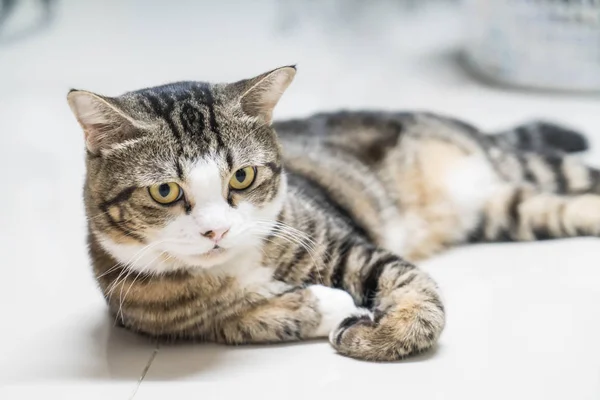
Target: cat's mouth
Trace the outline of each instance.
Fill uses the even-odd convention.
[[[231,255],[229,250],[221,247],[213,247],[213,248],[203,253],[175,254],[171,253],[171,257],[188,266],[189,267],[193,267],[208,268],[222,263],[229,259]]]
[[[201,252],[203,253],[197,252],[190,252],[185,256],[190,257],[207,257],[216,255],[224,253],[226,250],[225,248],[218,246],[214,246],[214,247],[207,251]]]
[[[199,253],[192,255],[192,257],[201,259],[204,258],[211,258],[219,256],[223,254],[228,250],[224,248],[217,245],[216,244],[213,248],[203,253]]]
[[[227,250],[217,245],[215,245],[212,249],[205,253],[203,254],[208,255],[212,255],[221,254],[225,252]]]

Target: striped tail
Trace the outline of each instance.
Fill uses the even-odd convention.
[[[600,170],[586,165],[576,158],[558,154],[545,154],[527,153],[516,156],[521,167],[522,182],[532,185],[539,191],[557,193],[555,194],[575,195],[589,193],[596,194],[600,194]]]
[[[527,241],[564,238],[582,236],[600,236],[600,195],[595,194],[569,195],[565,196],[551,193],[537,191],[529,187],[514,186],[506,189],[503,193],[498,194],[488,202],[482,215],[481,223],[477,231],[471,236],[471,242],[498,241]]]
[[[533,121],[528,123],[520,125],[510,130],[496,133],[492,136],[499,144],[524,151],[528,152],[545,153],[569,153],[582,152],[589,149],[589,143],[586,137],[581,133],[565,126],[543,121]]]

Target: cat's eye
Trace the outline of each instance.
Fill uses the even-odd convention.
[[[243,190],[247,188],[254,182],[256,175],[256,169],[253,167],[246,167],[236,171],[229,181],[229,184],[232,189],[239,190]]]
[[[149,193],[152,198],[157,202],[164,205],[170,204],[180,200],[183,194],[183,191],[177,183],[171,182],[170,183],[166,183],[154,185],[149,187]]]

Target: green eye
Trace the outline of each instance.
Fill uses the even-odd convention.
[[[179,200],[182,196],[183,192],[180,186],[177,183],[172,182],[155,185],[149,187],[149,193],[152,198],[157,202],[164,205],[173,203]]]
[[[247,188],[255,181],[256,171],[254,167],[246,167],[236,171],[229,181],[229,184],[232,189],[238,190],[242,190]]]

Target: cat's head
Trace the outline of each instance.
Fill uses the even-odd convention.
[[[113,258],[135,270],[152,273],[169,272],[182,268],[206,268],[221,264],[258,248],[273,226],[282,207],[286,183],[282,171],[281,149],[271,123],[273,109],[295,75],[295,67],[283,67],[253,78],[230,84],[210,84],[199,82],[182,82],[131,92],[118,97],[108,97],[73,89],[68,96],[68,102],[84,132],[87,154],[87,174],[85,190],[86,210],[92,235]]]

